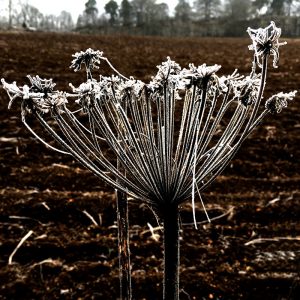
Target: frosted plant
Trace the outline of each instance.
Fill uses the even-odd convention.
[[[78,87],[71,85],[72,91],[67,93],[55,90],[52,80],[44,80],[38,77],[29,77],[31,86],[18,87],[16,83],[8,84],[2,78],[2,83],[10,98],[9,108],[16,98],[20,98],[22,119],[26,126],[35,134],[26,121],[28,113],[37,119],[45,130],[58,143],[55,147],[47,143],[50,147],[71,155],[102,180],[120,192],[149,205],[156,213],[163,224],[164,238],[164,299],[179,299],[179,205],[186,201],[192,201],[194,210],[196,196],[201,200],[201,193],[220,174],[236,153],[243,142],[268,113],[280,112],[294,96],[296,92],[280,93],[270,98],[261,106],[266,79],[268,57],[274,55],[273,66],[277,65],[279,57],[278,47],[284,43],[279,43],[280,30],[273,22],[266,29],[247,29],[253,43],[249,48],[255,52],[252,70],[249,76],[239,75],[237,71],[228,76],[218,77],[219,65],[208,66],[204,64],[198,67],[192,64],[183,69],[169,58],[158,67],[158,71],[149,84],[121,75],[101,52],[90,49],[84,52],[76,53],[72,65],[77,72],[84,63],[87,73],[87,80]],[[101,76],[99,80],[92,78],[92,70],[102,61],[107,62],[115,74],[108,77]],[[79,106],[79,110],[71,111],[67,106],[72,98]],[[85,123],[80,117],[84,113],[87,117]],[[128,252],[128,241],[125,237],[125,242]],[[130,268],[125,258],[124,264]],[[40,140],[44,139],[36,135]]]
[[[277,69],[277,64],[279,60],[279,46],[285,45],[286,42],[279,43],[279,38],[281,34],[281,29],[277,27],[273,21],[268,27],[264,28],[260,28],[256,30],[249,28],[247,30],[248,33],[253,42],[253,44],[249,46],[249,50],[254,50],[258,65],[262,68],[262,63],[260,62],[260,58],[264,59],[263,58],[268,55],[273,55],[273,67]]]

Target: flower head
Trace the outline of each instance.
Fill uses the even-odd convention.
[[[271,114],[280,113],[282,110],[282,108],[287,107],[288,101],[289,101],[293,100],[295,96],[297,91],[292,91],[294,92],[285,93],[281,92],[275,95],[274,95],[267,100],[265,104],[266,109],[270,111]]]
[[[35,109],[41,112],[46,113],[55,108],[59,110],[61,106],[68,102],[67,101],[65,93],[53,91],[55,85],[52,81],[52,79],[42,79],[38,76],[33,77],[28,74],[28,79],[30,80],[31,86],[25,85],[22,87],[18,87],[14,81],[12,84],[6,83],[4,79],[1,80],[4,88],[7,92],[10,98],[8,108],[11,108],[12,103],[15,99],[20,98],[23,100],[23,104],[27,112],[30,112]]]
[[[3,87],[6,91],[8,95],[10,100],[8,105],[8,109],[10,109],[15,99],[22,97],[22,90],[17,86],[16,82],[14,82],[10,84],[5,81],[3,77],[1,80],[1,82]]]
[[[261,81],[261,76],[259,75],[251,75],[253,76],[248,76],[235,81],[233,84],[233,88],[234,92],[235,95],[244,106],[248,106],[256,102]]]
[[[45,95],[45,96],[49,93],[53,92],[53,90],[56,84],[52,82],[52,79],[43,79],[38,76],[33,76],[27,75],[27,77],[29,80],[31,84],[31,86],[29,89],[30,92],[35,93],[44,93]]]
[[[157,66],[158,70],[158,72],[156,76],[161,77],[159,78],[164,79],[166,80],[171,75],[178,75],[181,69],[181,68],[178,63],[177,63],[169,58],[171,57],[167,57],[167,61],[163,62],[162,64]]]
[[[81,69],[81,65],[84,64],[87,70],[90,70],[94,68],[99,68],[96,64],[100,64],[100,60],[103,54],[104,53],[97,50],[98,51],[96,51],[90,48],[89,47],[86,51],[82,51],[78,52],[71,56],[75,57],[74,58],[70,67],[70,68],[74,68],[75,73]]]
[[[208,66],[205,64],[203,64],[197,67],[193,64],[189,64],[189,69],[184,69],[182,72],[182,76],[188,78],[204,78],[209,77],[219,70],[221,67],[221,66],[216,64],[212,66]]]
[[[75,100],[75,102],[82,106],[84,112],[87,112],[94,99],[96,99],[96,94],[99,98],[100,96],[100,88],[98,82],[94,80],[87,80],[87,82],[81,83],[79,87],[75,87],[71,84],[69,84],[73,91],[73,92],[78,94],[78,100]]]
[[[44,113],[48,113],[48,112],[53,110],[54,109],[58,109],[58,111],[60,111],[62,106],[68,102],[66,98],[65,93],[61,92],[57,92],[44,98],[34,98],[34,97],[30,99],[32,102],[32,106],[36,109]]]
[[[218,82],[218,86],[220,94],[221,93],[227,93],[231,88],[235,86],[235,83],[244,78],[243,76],[238,73],[237,69],[235,69],[233,73],[231,75],[223,76],[217,78]]]
[[[249,46],[249,50],[254,50],[258,65],[262,68],[262,65],[260,61],[260,57],[264,57],[268,55],[273,55],[273,67],[277,69],[277,64],[279,60],[279,46],[285,45],[286,42],[281,43],[280,44],[278,40],[281,34],[281,29],[277,27],[273,21],[268,27],[264,28],[254,29],[248,28],[247,31],[249,35],[252,40],[252,45]]]
[[[134,97],[139,98],[143,89],[145,85],[142,81],[138,80],[135,80],[132,76],[129,80],[123,81],[116,85],[116,91],[117,95],[119,95],[121,100],[122,100],[129,97],[129,95],[134,95]]]
[[[153,77],[152,78],[151,82],[147,85],[148,89],[153,90],[160,90],[163,86],[164,84],[168,82],[173,83],[173,85],[177,85],[177,79],[178,75],[180,72],[181,68],[179,64],[167,57],[167,60],[160,65],[157,66],[158,70],[157,74]]]
[[[213,76],[221,67],[221,66],[216,64],[211,66],[207,66],[206,64],[203,64],[197,67],[193,64],[189,64],[189,69],[183,69],[181,73],[181,77],[184,79],[189,79],[191,84],[192,83],[199,84],[204,80],[209,80],[211,76]]]

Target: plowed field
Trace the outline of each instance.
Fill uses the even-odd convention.
[[[114,191],[100,181],[71,158],[49,150],[34,138],[21,123],[19,107],[16,103],[9,112],[7,108],[8,98],[1,88],[0,96],[0,299],[117,299],[119,291],[117,245],[116,210]],[[213,223],[207,224],[201,205],[197,206],[197,220],[203,222],[196,231],[192,223],[191,205],[187,203],[181,210],[182,221],[180,299],[262,299],[267,300],[300,299],[300,173],[300,100],[299,96],[279,115],[270,116],[244,144],[233,161],[216,181],[202,195]],[[252,53],[247,50],[248,39],[178,39],[37,33],[14,33],[0,33],[0,73],[8,82],[15,81],[22,85],[26,82],[26,74],[39,75],[43,78],[53,78],[59,88],[67,90],[69,81],[78,86],[85,78],[84,71],[75,73],[69,67],[74,52],[90,48],[102,50],[121,73],[147,81],[155,74],[157,65],[168,56],[185,66],[192,62],[197,65],[202,63],[223,65],[219,73],[230,74],[238,67],[240,74],[247,74],[251,68]],[[130,203],[130,224],[133,288],[134,299],[162,299],[162,237],[157,241],[152,238],[147,223],[157,227],[155,219],[148,208],[138,203]],[[281,58],[278,69],[269,68],[266,92],[266,97],[276,92],[300,89],[300,40],[288,40],[288,45],[281,48]],[[13,256],[12,264],[8,264],[9,257],[23,237],[32,230],[32,233]],[[97,224],[92,222],[91,215]]]

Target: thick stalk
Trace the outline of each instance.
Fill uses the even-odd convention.
[[[120,289],[120,299],[124,300],[128,300],[132,299],[131,281],[130,258],[129,232],[128,223],[128,203],[126,194],[122,192],[117,191],[117,212],[118,234],[119,269]]]
[[[170,204],[165,207],[163,215],[164,231],[164,289],[163,300],[179,300],[179,236],[179,210],[177,204]]]

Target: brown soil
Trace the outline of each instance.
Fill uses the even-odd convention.
[[[115,196],[113,190],[101,182],[72,159],[49,150],[31,136],[21,123],[17,104],[8,112],[6,95],[2,89],[0,95],[1,144],[0,153],[0,299],[118,299],[118,270]],[[271,116],[245,143],[231,164],[203,196],[211,218],[218,217],[211,224],[203,223],[198,230],[188,223],[192,222],[191,208],[189,203],[182,207],[181,272],[181,288],[180,299],[300,299],[300,198],[299,183],[300,105],[299,97],[278,116]],[[155,73],[156,67],[168,55],[185,67],[189,62],[222,65],[221,73],[227,74],[238,68],[243,75],[251,68],[251,54],[247,49],[248,39],[182,39],[87,36],[71,34],[27,33],[0,33],[0,60],[1,76],[9,82],[16,80],[20,84],[26,83],[26,74],[37,75],[47,78],[52,77],[59,87],[66,89],[68,83],[79,84],[85,77],[84,72],[74,73],[68,68],[73,53],[89,47],[102,50],[120,72],[146,81]],[[147,207],[138,203],[130,203],[132,270],[134,299],[162,299],[162,240],[156,241],[149,234],[147,223],[156,226],[155,218]],[[279,69],[270,68],[267,84],[267,93],[294,90],[300,86],[299,40],[288,40],[288,45],[282,48]],[[8,264],[9,257],[20,241],[32,229],[32,234],[13,256],[12,264]],[[197,209],[197,219],[205,222],[205,216],[200,205]],[[94,225],[84,211],[88,212],[99,225]],[[247,243],[260,237],[260,243]]]

